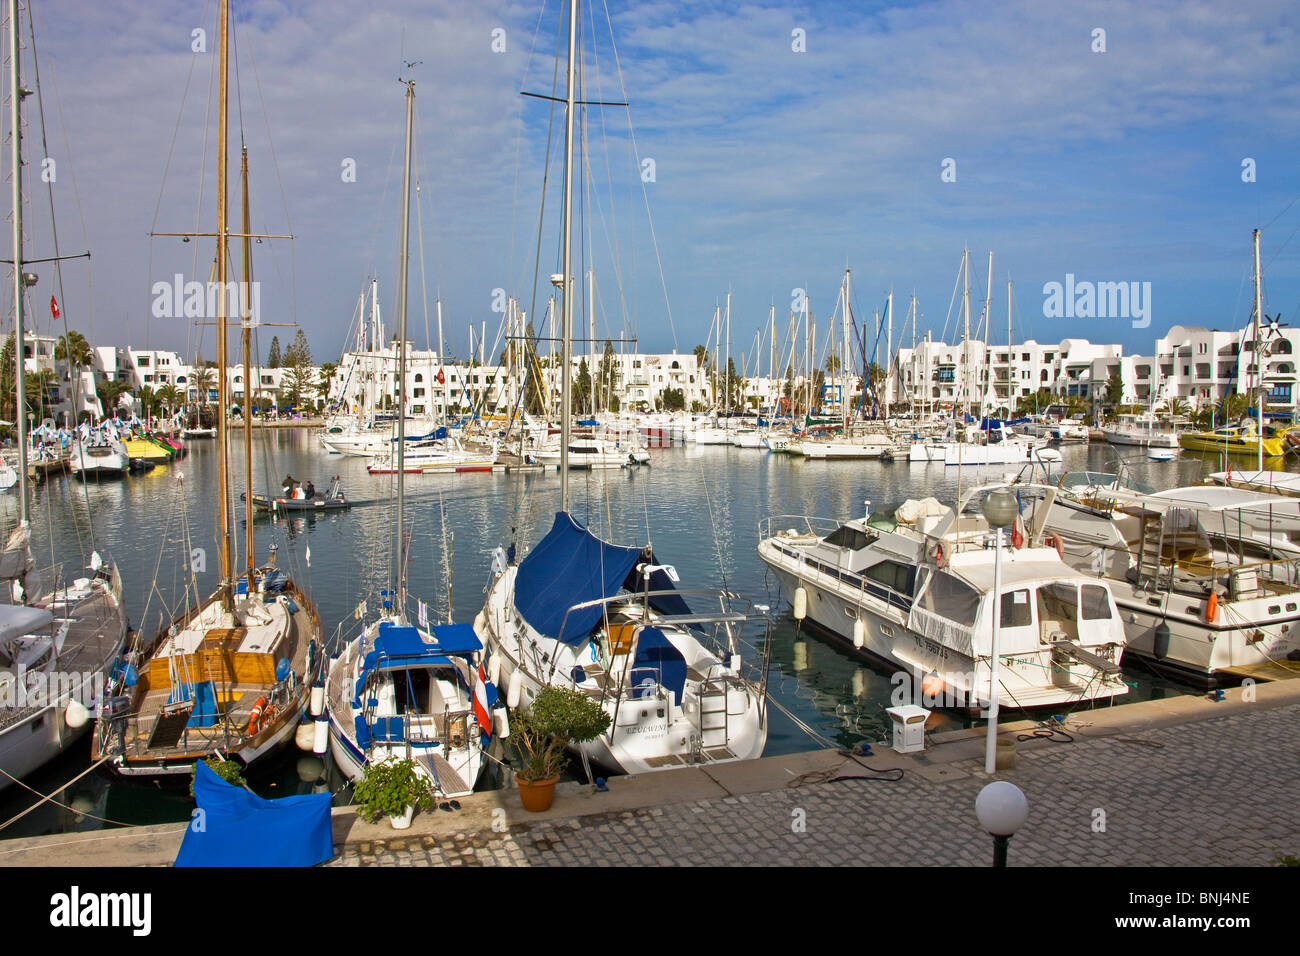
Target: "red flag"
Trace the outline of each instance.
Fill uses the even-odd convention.
[[[445,383],[445,378],[443,370],[440,368],[436,377],[437,382],[441,385]]]
[[[57,320],[60,316],[59,308],[55,296],[51,295],[50,305],[53,318]]]

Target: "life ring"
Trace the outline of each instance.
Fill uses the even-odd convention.
[[[947,563],[947,556],[942,543],[937,543],[933,555],[937,567],[944,568]]]
[[[255,735],[260,731],[264,716],[268,722],[271,715],[272,708],[270,708],[266,697],[262,696],[257,699],[250,714],[248,726],[248,732],[250,736]]]
[[[1043,537],[1044,546],[1054,547],[1060,559],[1064,560],[1064,547],[1062,538],[1057,534],[1053,532],[1046,532]]]
[[[1217,617],[1218,607],[1218,597],[1216,591],[1211,591],[1206,601],[1204,618],[1207,623],[1214,623]]]

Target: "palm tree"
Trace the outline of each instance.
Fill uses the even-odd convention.
[[[180,399],[180,392],[170,383],[162,386],[154,393],[154,397],[163,410],[165,415],[170,413],[178,403]]]
[[[96,391],[103,408],[103,412],[106,417],[112,416],[118,405],[120,399],[123,395],[132,391],[132,387],[129,382],[120,380],[108,380],[97,384]]]
[[[1170,417],[1187,416],[1190,410],[1190,406],[1186,400],[1176,397],[1171,397],[1166,401],[1167,413]]]
[[[707,346],[699,344],[693,349],[697,362],[697,368],[701,368],[708,364],[709,359]]]

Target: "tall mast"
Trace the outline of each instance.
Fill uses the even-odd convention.
[[[397,304],[399,329],[398,338],[397,424],[397,482],[396,531],[397,538],[395,580],[393,599],[395,615],[399,622],[405,622],[406,539],[404,521],[404,464],[406,384],[407,298],[408,277],[410,192],[413,138],[414,81],[407,80],[406,85],[406,129]]]
[[[848,369],[850,349],[850,270],[846,268],[844,273],[843,292],[843,349],[839,372],[841,412],[847,438],[847,431],[849,423],[849,414],[847,396]]]
[[[887,308],[887,343],[884,385],[885,389],[884,411],[886,421],[889,417],[890,392],[892,365],[892,330],[893,296],[892,287],[888,295]]]
[[[988,273],[986,287],[986,301],[983,314],[984,328],[984,335],[988,344],[983,350],[985,355],[991,358],[991,346],[993,338],[991,323],[991,290],[993,266],[993,251],[989,250]],[[991,361],[985,360],[984,369],[986,376],[990,376],[990,380],[986,380],[980,394],[980,405],[981,417],[983,417],[984,405],[983,400],[988,388],[991,384]]]
[[[560,469],[561,473],[561,511],[567,513],[569,509],[569,445],[571,432],[572,346],[573,296],[573,278],[571,274],[572,240],[572,170],[576,105],[575,100],[577,23],[578,19],[578,0],[569,1],[565,150],[565,159],[563,183],[563,235],[562,285],[563,295],[561,400],[562,404]]]
[[[438,350],[439,376],[442,380],[440,384],[441,400],[444,424],[449,424],[450,419],[446,381],[444,347],[441,301],[439,297],[436,301],[436,308],[438,332]]]
[[[1015,347],[1011,341],[1011,280],[1006,280],[1006,418],[1015,419]]]
[[[241,151],[242,220],[244,237],[242,241],[243,253],[243,284],[241,293],[243,317],[241,333],[242,344],[243,374],[246,394],[251,398],[252,380],[250,365],[250,338],[254,317],[251,312],[251,299],[250,294],[252,278],[249,198],[248,189],[248,155],[246,145]],[[248,575],[249,594],[253,591],[253,570],[255,566],[253,497],[252,492],[252,434],[251,419],[246,414],[243,435],[245,462],[245,570]]]
[[[1253,330],[1255,363],[1257,372],[1256,378],[1257,434],[1257,470],[1263,472],[1263,440],[1264,436],[1263,403],[1263,351],[1260,337],[1261,333],[1262,297],[1261,281],[1260,250],[1259,242],[1260,231],[1256,228],[1253,233],[1255,304]]]
[[[963,308],[964,324],[962,354],[962,374],[961,378],[962,400],[961,406],[969,402],[970,384],[970,314],[969,291],[969,249],[963,249]]]
[[[14,255],[13,270],[15,317],[15,333],[16,393],[15,412],[19,459],[19,525],[25,527],[28,521],[27,430],[25,402],[25,336],[23,312],[23,298],[24,292],[21,187],[22,179],[21,138],[21,101],[25,93],[20,84],[19,0],[11,0],[10,11],[11,101],[10,105],[11,139],[13,251]]]
[[[218,291],[216,316],[222,404],[219,417],[220,515],[221,545],[220,549],[221,583],[227,608],[233,611],[233,510],[229,497],[229,430],[225,423],[229,407],[226,398],[227,343],[226,338],[228,224],[227,219],[227,195],[228,177],[227,154],[228,118],[228,3],[223,0],[220,5],[219,46],[219,108],[217,222],[217,258],[216,279]],[[251,394],[250,383],[245,379],[243,409],[244,429],[250,428]]]
[[[730,373],[731,369],[730,340],[731,323],[730,310],[731,293],[728,292],[726,298],[726,359],[724,367],[725,371],[725,382],[726,410],[728,417],[727,427],[729,427],[729,417],[731,413],[730,392]]]

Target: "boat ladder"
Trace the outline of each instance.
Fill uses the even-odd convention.
[[[1139,587],[1149,590],[1157,589],[1164,543],[1164,523],[1162,514],[1151,511],[1143,511],[1141,518],[1141,539],[1137,575]]]
[[[730,738],[729,731],[729,683],[724,676],[720,679],[709,679],[701,683],[699,702],[699,735],[700,747],[705,750],[727,746]]]

